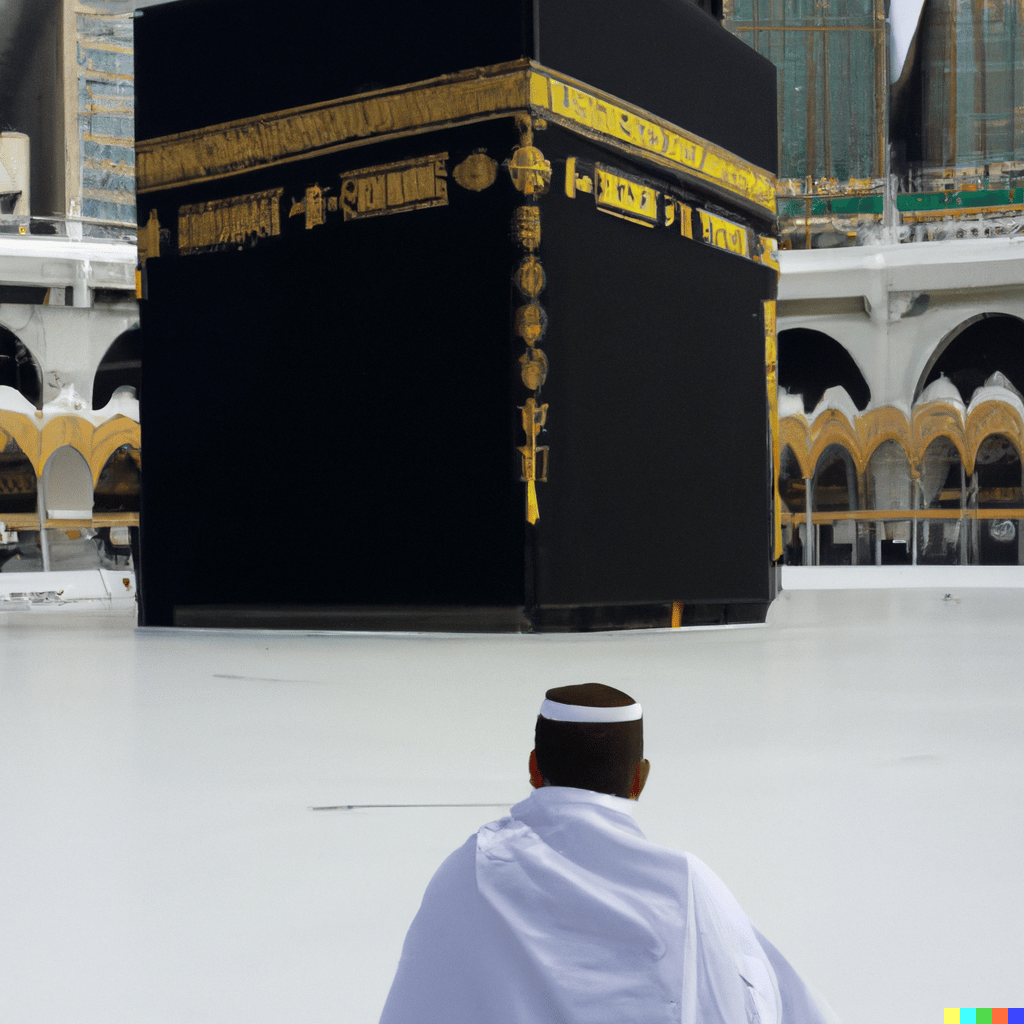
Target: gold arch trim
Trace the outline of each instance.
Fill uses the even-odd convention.
[[[118,415],[96,427],[89,420],[72,415],[54,417],[44,424],[32,416],[0,409],[0,447],[5,447],[12,439],[32,465],[37,477],[41,477],[49,458],[61,447],[68,446],[79,452],[90,467],[94,487],[97,482],[105,464],[114,452],[126,444],[137,451],[141,450],[141,435],[139,423],[123,415]]]
[[[0,440],[4,449],[12,439],[30,461],[37,476],[41,476],[42,470],[40,459],[40,424],[33,417],[20,413],[7,410],[0,410]]]
[[[901,445],[912,468],[920,465],[929,446],[937,439],[944,438],[950,441],[958,451],[967,474],[973,474],[978,451],[988,437],[1001,434],[1011,440],[1020,452],[1024,452],[1024,419],[1016,406],[997,400],[988,400],[977,405],[965,419],[960,409],[951,403],[935,402],[917,406],[909,417],[900,409],[890,406],[877,408],[855,417],[852,423],[842,411],[829,408],[810,423],[803,415],[787,416],[780,421],[780,448],[790,447],[804,478],[811,478],[821,456],[831,445],[840,445],[850,453],[859,475],[864,473],[875,451],[888,440]]]

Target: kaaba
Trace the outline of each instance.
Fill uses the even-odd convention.
[[[495,631],[574,631],[763,620],[776,589],[774,564],[780,552],[773,465],[776,115],[775,68],[688,0],[448,0],[435,4],[237,0],[181,0],[143,10],[136,20],[136,117],[143,346],[140,625],[185,627]]]

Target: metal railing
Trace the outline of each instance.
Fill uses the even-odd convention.
[[[1009,521],[1017,525],[1011,542],[1017,545],[1016,563],[1024,565],[1024,541],[1021,537],[1021,530],[1024,525],[1024,507],[989,508],[962,507],[941,509],[840,510],[803,512],[782,512],[782,528],[801,533],[803,546],[802,565],[819,565],[822,550],[820,527],[850,522],[854,524],[854,537],[852,543],[847,541],[833,542],[839,546],[850,543],[852,564],[859,564],[858,551],[863,548],[874,549],[873,564],[881,564],[881,547],[882,535],[878,525],[904,523],[911,527],[908,548],[911,565],[918,565],[921,553],[919,539],[919,524],[933,522],[959,522],[964,524],[956,541],[959,564],[978,564],[980,560],[980,544],[979,529],[975,525],[973,538],[968,535],[968,525],[984,522]],[[862,528],[870,531],[866,537],[859,532]]]

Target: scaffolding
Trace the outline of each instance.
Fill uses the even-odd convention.
[[[822,0],[724,0],[723,25],[775,64],[778,74],[779,176],[813,182],[821,178],[854,179],[881,179],[885,173],[886,99],[886,26],[883,0],[846,0],[842,5]]]
[[[724,25],[777,65],[778,81],[780,245],[784,248],[826,248],[882,241],[905,242],[1013,234],[1024,231],[1024,6],[1020,0],[928,0],[903,72],[891,90],[888,78],[888,27],[883,0],[725,0]],[[899,154],[895,169],[887,161],[890,141]]]

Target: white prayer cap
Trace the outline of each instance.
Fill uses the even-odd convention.
[[[638,721],[642,718],[642,706],[625,693],[603,684],[588,683],[583,685],[561,687],[549,690],[540,708],[540,716],[550,721],[584,723],[612,723]]]

